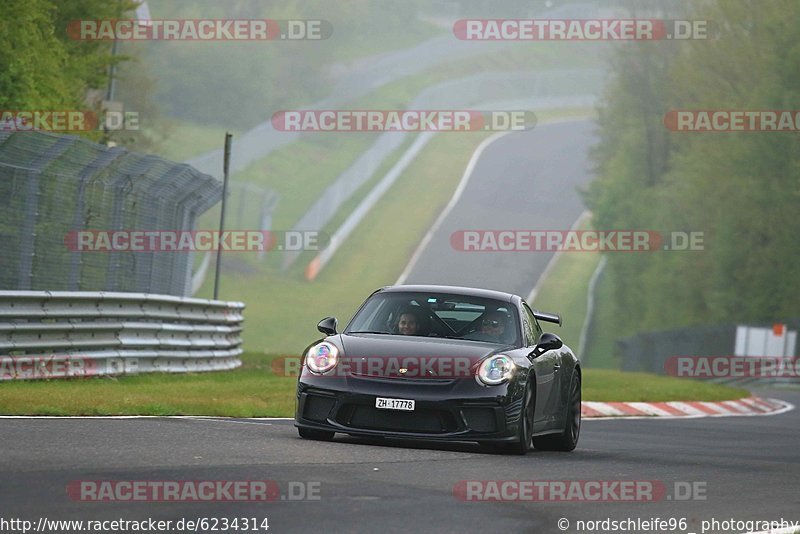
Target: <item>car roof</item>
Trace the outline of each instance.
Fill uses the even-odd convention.
[[[486,289],[459,286],[437,285],[397,285],[393,286],[387,286],[377,291],[380,292],[395,292],[442,293],[487,298],[509,302],[512,302],[516,295],[504,292]]]

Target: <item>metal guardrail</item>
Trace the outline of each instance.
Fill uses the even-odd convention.
[[[138,293],[96,292],[0,291],[0,380],[129,374],[149,372],[195,372],[232,369],[241,366],[243,318],[244,303]]]

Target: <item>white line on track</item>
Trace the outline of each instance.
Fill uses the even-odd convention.
[[[453,195],[443,211],[439,215],[432,226],[428,230],[423,238],[415,250],[409,262],[395,283],[395,285],[403,285],[408,276],[415,266],[424,251],[441,225],[458,202],[470,179],[475,167],[483,152],[488,146],[504,136],[516,132],[512,131],[504,131],[497,133],[482,141],[473,153],[458,185]]]
[[[532,303],[535,298],[557,262],[563,253],[563,250],[557,250],[553,255],[548,262],[544,270],[539,277],[535,285],[526,298],[526,302],[532,305]],[[570,232],[574,232],[578,227],[591,217],[591,212],[587,210],[584,210],[573,223],[569,230]]]

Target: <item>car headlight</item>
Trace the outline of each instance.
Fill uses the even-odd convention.
[[[483,361],[479,367],[477,375],[481,382],[487,385],[498,385],[508,380],[513,376],[516,366],[512,359],[508,355],[499,354],[490,357]]]
[[[307,352],[305,362],[310,371],[318,374],[322,374],[330,370],[335,367],[338,361],[338,350],[336,346],[327,342],[321,342],[311,347]]]

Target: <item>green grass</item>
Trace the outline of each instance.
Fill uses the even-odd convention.
[[[615,333],[620,331],[620,325],[617,324],[613,293],[614,287],[613,272],[609,269],[605,269],[596,286],[594,317],[594,322],[591,335],[588,340],[583,356],[592,368],[613,369],[619,369],[621,363],[617,355],[616,344],[618,337]]]
[[[417,19],[414,24],[408,25],[402,28],[388,27],[389,31],[382,32],[378,40],[368,34],[353,32],[348,40],[338,45],[336,51],[336,59],[341,62],[348,62],[397,51],[418,45],[425,41],[438,35],[446,34],[447,30]]]
[[[232,180],[261,186],[276,191],[281,197],[273,216],[272,228],[278,230],[290,229],[328,185],[375,141],[375,134],[353,132],[344,134],[321,133],[310,134],[252,163],[246,168],[232,175]],[[488,70],[510,70],[565,66],[559,57],[571,65],[589,65],[587,57],[569,49],[547,49],[540,47],[515,47],[504,52],[494,52],[450,63],[431,71],[407,77],[382,87],[348,104],[342,108],[379,109],[404,109],[425,88],[440,82]],[[222,146],[226,129],[177,121],[166,121],[159,128],[166,139],[157,150],[160,155],[179,162]],[[323,231],[331,234],[353,209],[413,141],[411,135],[402,146],[386,159],[375,174],[343,206]],[[228,228],[233,228],[236,221],[242,221],[241,228],[256,227],[258,219],[256,202],[247,201],[240,207],[239,195],[231,196],[230,206],[235,211],[227,217]],[[237,254],[229,264],[235,265],[235,270],[249,272],[261,268],[254,255]],[[544,111],[538,115],[540,122],[552,117],[586,116],[591,113],[584,109]],[[219,219],[219,206],[201,216],[199,227],[216,227]],[[276,268],[279,258],[274,255],[266,261]],[[307,261],[311,256],[306,254],[302,260]],[[241,132],[232,132],[235,139]]]
[[[297,352],[319,336],[315,327],[319,319],[328,315],[337,316],[342,324],[349,319],[366,296],[376,288],[394,283],[404,268],[418,243],[451,197],[475,148],[488,134],[483,132],[437,134],[367,216],[340,249],[316,280],[308,283],[302,274],[311,254],[301,257],[294,268],[282,273],[279,268],[280,253],[274,253],[271,259],[252,269],[241,268],[243,253],[231,254],[225,257],[220,286],[220,297],[226,300],[240,300],[246,302],[244,340],[246,349],[270,352]],[[209,276],[198,297],[207,297],[211,295],[213,277]],[[568,116],[586,116],[586,110],[568,110],[563,113]],[[557,116],[557,112],[550,112],[542,118],[547,121]],[[360,193],[364,195],[369,188],[364,187]],[[347,203],[355,207],[355,199]]]
[[[584,369],[582,400],[611,402],[615,401],[630,402],[687,401],[715,401],[732,400],[749,396],[746,390],[695,380],[662,376],[646,373],[633,373],[602,369]]]
[[[324,191],[326,187],[354,162],[356,158],[374,142],[374,137],[365,133],[320,133],[307,136],[250,164],[246,168],[232,176],[232,180],[250,183],[272,189],[281,195],[280,201],[273,215],[273,228],[283,230],[291,228],[303,214]]]
[[[552,326],[552,331],[560,336],[566,344],[578,352],[580,334],[587,315],[587,294],[590,279],[600,260],[600,254],[589,252],[564,252],[559,257],[549,275],[544,281],[532,304],[534,308],[543,311],[555,312],[561,314],[563,327]],[[587,220],[577,228],[583,230],[590,228],[590,224]],[[578,354],[579,358],[583,359],[582,355]]]
[[[336,315],[343,324],[372,290],[395,282],[416,246],[450,198],[474,149],[487,134],[483,133],[450,133],[435,137],[365,218],[314,282],[307,282],[303,276],[304,263],[284,274],[270,261],[253,273],[222,271],[220,298],[246,301],[244,341],[248,348],[269,352],[298,352],[317,337],[316,322],[326,315]],[[210,293],[211,277],[198,296],[206,296]]]
[[[150,374],[112,378],[106,377],[43,381],[0,383],[0,414],[9,415],[91,416],[96,415],[196,415],[242,417],[293,417],[296,378],[274,375],[270,363],[275,356],[249,353],[242,356],[243,366],[234,371],[179,375],[175,374]],[[736,399],[747,395],[746,391],[695,381],[637,373],[626,373],[603,370],[584,370],[584,400],[607,401],[646,401],[695,400],[712,401]]]
[[[225,132],[229,131],[234,134],[234,141],[241,131],[208,124],[199,124],[188,121],[165,117],[152,127],[159,133],[155,138],[163,139],[151,151],[170,160],[181,162],[223,146]],[[405,28],[401,31],[395,31],[382,35],[379,42],[372,40],[368,42],[358,38],[352,39],[342,46],[336,56],[341,66],[350,66],[361,61],[369,61],[364,55],[374,56],[411,47],[446,31],[427,23],[420,22],[411,27]],[[295,161],[304,163],[318,159],[319,154],[312,151],[318,144],[312,142],[310,148],[314,157],[309,160],[306,156]],[[268,165],[259,165],[257,171],[268,170],[282,171],[280,163],[273,169]],[[242,176],[248,179],[253,178],[246,169]],[[257,179],[254,183],[261,183],[262,179]],[[303,107],[298,103],[294,107]]]
[[[550,274],[543,284],[531,307],[546,311],[561,313],[565,325],[561,328],[553,327],[553,331],[559,335],[573,350],[578,350],[580,332],[586,319],[588,284],[600,260],[600,254],[588,252],[566,252],[560,256]],[[618,337],[615,333],[619,331],[614,306],[613,289],[615,285],[612,273],[606,269],[596,284],[593,317],[594,324],[587,340],[587,346],[582,348],[582,353],[578,355],[585,367],[595,369],[619,369],[621,363],[617,357],[616,344]],[[590,220],[577,229],[591,229]]]
[[[449,133],[435,138],[347,241],[317,280],[307,283],[302,270],[314,254],[306,253],[288,273],[280,270],[280,253],[273,253],[262,262],[257,262],[254,254],[237,253],[225,256],[220,298],[246,301],[245,347],[250,350],[281,351],[300,350],[318,335],[314,324],[324,315],[336,315],[343,322],[349,318],[366,295],[377,287],[394,283],[420,239],[449,199],[473,150],[487,134],[476,133]],[[307,136],[257,161],[233,176],[233,180],[250,182],[276,190],[282,196],[273,217],[272,229],[280,230],[290,228],[332,180],[351,164],[374,140],[374,135],[354,133],[336,135],[321,133]],[[515,48],[502,54],[496,52],[449,64],[441,69],[407,78],[378,89],[348,106],[362,108],[404,108],[424,88],[443,80],[486,70],[534,68],[514,61],[523,57],[535,57],[541,60],[535,67],[562,65],[555,58],[573,54],[562,51],[550,56],[542,47]],[[331,233],[349,212],[369,191],[412,140],[410,135],[409,140],[383,163],[382,167],[343,207],[324,231]],[[539,114],[540,123],[555,116],[577,117],[591,115],[587,110],[563,110]],[[201,226],[216,226],[216,213],[212,211],[202,218]],[[210,297],[213,277],[209,276],[198,297]],[[233,204],[228,225],[239,216]],[[572,63],[586,60],[578,56]]]
[[[334,28],[332,36],[323,43],[335,51],[335,58],[339,61],[346,61],[403,49],[416,45],[423,41],[440,34],[446,34],[451,31],[416,17],[410,24],[387,24],[378,32],[357,31],[364,24],[352,24],[359,16],[358,7],[331,3],[324,3],[318,6],[304,6],[298,3],[296,8],[273,2],[245,2],[243,6],[225,6],[224,2],[212,3],[217,5],[188,2],[176,2],[172,0],[150,0],[150,11],[153,17],[170,18],[224,18],[240,10],[238,14],[239,18],[244,18],[243,13],[252,18],[273,18],[277,20],[289,18],[312,18],[310,10],[314,12],[313,16],[331,22]],[[345,21],[351,23],[341,26],[338,21]]]
[[[292,181],[286,181],[286,176],[295,177],[307,167],[325,168],[328,163],[329,152],[335,151],[347,158],[359,153],[374,140],[374,135],[354,133],[343,135],[325,133],[316,135],[306,135],[303,140],[296,142],[257,162],[232,177],[282,190],[281,186],[292,185]],[[165,117],[152,126],[155,138],[162,139],[151,151],[170,160],[181,162],[223,146],[225,131],[232,131],[235,140],[242,131]],[[479,56],[475,65],[465,61],[448,64],[445,71],[439,70],[408,77],[380,88],[342,107],[347,108],[403,108],[425,87],[448,79],[452,76],[460,77],[474,72],[477,65],[484,67],[497,64],[500,60],[503,67],[510,60],[496,53]],[[381,40],[381,50],[371,49],[373,53],[404,49],[439,33],[437,29],[424,23],[414,29],[415,33],[396,35],[391,39]],[[362,50],[356,43],[355,47],[340,57],[343,65],[349,61],[357,61]],[[312,184],[320,184],[324,187],[327,183],[312,172],[310,176]],[[318,165],[307,166],[308,161]],[[354,145],[348,141],[361,141]],[[299,104],[294,107],[304,107]]]
[[[201,125],[189,122],[172,119],[163,119],[154,126],[165,139],[155,147],[153,153],[173,161],[182,162],[193,157],[201,155],[215,149],[223,149],[226,130],[231,132],[235,138],[240,132],[210,125]]]
[[[566,48],[557,43],[521,43],[520,45],[489,53],[445,63],[432,70],[395,81],[343,106],[343,109],[403,109],[424,89],[438,83],[487,71],[512,71],[570,67],[596,67],[599,52],[596,47],[584,47],[580,44]],[[301,204],[307,195],[322,191],[329,181],[338,175],[329,172],[328,180],[318,174],[324,169],[343,169],[341,162],[349,163],[375,139],[371,134],[350,133],[342,135],[322,133],[308,136],[252,164],[246,169],[231,176],[235,180],[242,180],[270,187],[286,195],[289,206],[279,208],[277,216],[299,217],[291,203],[296,202],[305,208],[311,203]],[[157,154],[175,161],[183,161],[223,146],[225,128],[170,119],[166,119],[156,126],[166,139],[154,150]],[[389,36],[381,41],[381,51],[399,50],[440,33],[437,29],[427,24],[419,24],[407,34]],[[357,45],[351,54],[337,55],[345,62],[359,58],[359,49]],[[293,185],[300,185],[297,190],[307,194],[295,199]],[[235,138],[242,132],[231,130]]]
[[[275,376],[270,369],[268,356],[245,353],[242,367],[233,371],[189,374],[148,374],[112,378],[106,377],[44,381],[13,382],[0,384],[0,413],[10,415],[204,415],[241,417],[283,416],[294,412],[293,390],[295,379]]]

